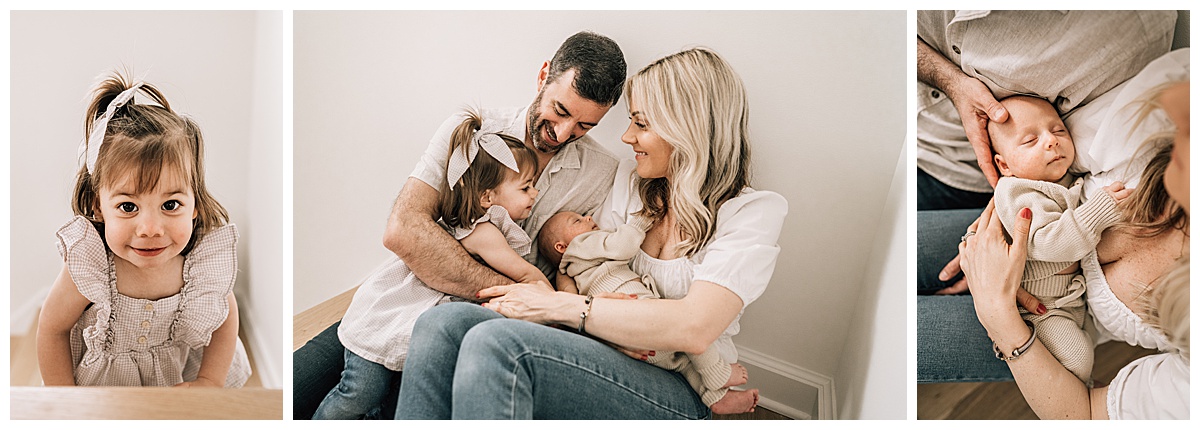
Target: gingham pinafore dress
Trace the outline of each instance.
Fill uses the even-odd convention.
[[[236,246],[238,234],[234,225],[222,226],[204,235],[185,257],[183,268],[184,285],[178,294],[156,300],[132,298],[118,293],[114,262],[96,228],[85,218],[77,216],[57,231],[58,245],[68,270],[80,293],[92,303],[83,313],[71,332],[70,343],[76,384],[82,386],[170,386],[197,378],[204,348],[210,341],[213,332],[223,324],[229,312],[227,296],[233,289],[237,269]],[[229,388],[242,387],[251,373],[245,349],[239,337],[225,386]]]

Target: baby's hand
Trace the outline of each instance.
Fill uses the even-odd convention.
[[[1133,189],[1125,188],[1123,183],[1118,181],[1111,184],[1103,188],[1118,204],[1131,194],[1132,190]]]

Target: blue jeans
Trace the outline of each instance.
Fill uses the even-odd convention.
[[[961,190],[947,185],[918,168],[917,173],[917,211],[936,211],[934,210],[984,208],[992,197],[992,192],[982,193]]]
[[[378,418],[389,393],[396,391],[400,378],[400,372],[393,371],[381,364],[370,361],[346,349],[345,354],[345,364],[341,379],[335,388],[329,392],[314,414],[312,419],[327,420],[343,420],[373,418]]]
[[[957,254],[957,245],[968,227],[982,213],[981,209],[918,211],[918,222],[917,343],[917,383],[1008,381],[1014,380],[1005,362],[995,358],[987,333],[978,321],[970,295],[947,296],[927,295],[949,285],[960,277],[947,281],[939,281],[937,277],[942,268]]]
[[[340,381],[344,365],[345,348],[340,342],[337,333],[340,321],[323,331],[293,353],[293,420],[311,420],[318,406]],[[380,418],[390,419],[395,409],[396,392],[394,389],[387,397],[380,412]]]
[[[706,419],[712,414],[681,375],[631,358],[596,340],[570,332],[524,321],[507,319],[488,309],[470,303],[450,303],[428,310],[416,321],[409,356],[405,365],[396,415],[400,419]]]

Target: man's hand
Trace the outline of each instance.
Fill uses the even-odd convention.
[[[975,152],[978,164],[991,186],[995,187],[999,177],[993,162],[993,153],[987,131],[988,121],[1005,122],[1008,118],[1008,112],[995,98],[986,85],[979,80],[963,73],[960,67],[949,60],[939,52],[918,38],[917,43],[917,64],[919,80],[942,90],[950,99],[960,115],[965,133]]]
[[[1008,112],[995,98],[986,85],[977,79],[963,75],[955,85],[950,86],[954,89],[943,88],[960,114],[965,133],[974,150],[978,164],[993,189],[1000,178],[993,162],[994,156],[987,130],[989,121],[1001,123],[1008,120]]]
[[[1132,189],[1125,188],[1123,183],[1118,181],[1102,188],[1107,194],[1113,198],[1116,203],[1120,203],[1132,193]]]

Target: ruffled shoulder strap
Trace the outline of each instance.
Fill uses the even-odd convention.
[[[452,234],[456,240],[460,240],[470,234],[474,229],[478,225],[485,222],[491,223],[499,229],[505,237],[508,243],[519,255],[524,256],[531,252],[531,247],[532,241],[530,237],[510,216],[506,209],[499,205],[493,205],[487,210],[483,216],[476,220],[470,229],[458,228],[453,229]]]
[[[63,257],[69,274],[82,295],[93,303],[108,303],[111,298],[111,265],[106,247],[99,233],[90,221],[81,216],[76,216],[56,232],[58,250]]]
[[[237,271],[236,245],[239,236],[235,225],[229,224],[209,232],[202,237],[185,258],[183,269],[184,285],[176,323],[176,338],[194,347],[208,345],[212,332],[223,324],[229,312],[227,296],[233,289]]]

